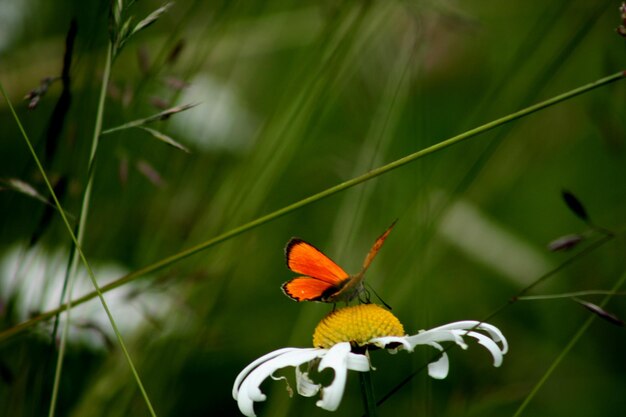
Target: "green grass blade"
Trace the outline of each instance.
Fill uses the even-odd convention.
[[[0,91],[4,97],[24,139],[27,146],[43,178],[59,212],[78,253],[94,285],[96,295],[100,300],[110,322],[116,337],[144,399],[152,416],[156,417],[156,415],[136,369],[110,310],[104,298],[103,293],[99,287],[92,269],[85,256],[60,203],[44,169],[20,121],[4,88],[4,86],[0,81]],[[95,154],[95,149],[92,149],[92,161]],[[99,114],[99,121],[101,126],[101,114]],[[72,305],[71,301],[64,306]],[[110,60],[110,52],[108,55]]]
[[[102,124],[106,93],[109,81],[112,63],[111,48],[110,43],[107,52],[99,99],[88,164],[88,179],[82,200],[76,239],[74,241],[73,252],[70,257],[68,273],[66,275],[63,289],[67,291],[67,295],[62,292],[61,298],[66,298],[68,307],[58,353],[49,413],[48,417],[54,417],[66,346],[69,329],[71,322],[71,299],[73,295],[73,289],[78,268],[80,252],[84,239],[91,198],[91,193],[93,185],[94,163],[97,152]],[[95,277],[89,274],[96,291],[100,290]],[[102,298],[104,308],[108,311],[108,307]],[[43,167],[39,168],[45,179]],[[114,321],[110,315],[111,321],[115,328]],[[24,138],[27,139],[26,135],[23,131]]]
[[[165,120],[177,113],[185,111],[194,107],[198,105],[198,103],[193,103],[191,104],[187,104],[170,108],[150,116],[125,123],[122,125],[111,128],[101,131],[101,134],[104,135],[124,130],[133,128],[142,127],[147,124],[158,121]],[[101,125],[101,118],[100,123]]]
[[[503,125],[600,87],[622,79],[626,76],[625,71],[621,71],[600,79],[503,117],[440,142],[375,169],[294,203],[251,221],[215,237],[167,257],[124,276],[102,287],[102,292],[110,291],[138,278],[170,265],[208,248],[281,217],[301,208],[389,172],[428,155],[432,154]],[[5,339],[57,314],[69,308],[67,304],[60,307],[38,315],[29,320],[7,329],[0,333],[0,340]],[[72,301],[72,305],[78,305],[95,298],[98,294],[93,292]]]
[[[580,327],[578,331],[574,335],[548,368],[541,378],[533,388],[513,415],[513,417],[517,417],[521,416],[525,409],[548,379],[579,340],[589,328],[596,318],[596,315],[590,315]],[[611,289],[612,294],[605,296],[599,306],[604,307],[621,286],[622,287],[626,281],[626,272],[624,272]]]

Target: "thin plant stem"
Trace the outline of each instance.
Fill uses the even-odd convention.
[[[54,417],[55,410],[66,345],[66,341],[71,323],[71,300],[77,273],[79,260],[78,253],[78,246],[82,247],[84,240],[86,226],[90,205],[94,174],[94,164],[99,142],[99,138],[101,133],[106,93],[109,82],[112,63],[112,47],[110,42],[107,51],[102,80],[91,147],[88,164],[88,179],[81,205],[81,209],[77,231],[77,240],[78,244],[73,247],[73,252],[70,257],[69,273],[65,275],[67,281],[64,286],[64,290],[67,289],[67,293],[61,295],[68,306],[64,327],[61,337],[57,359],[52,395],[48,417]],[[97,281],[93,280],[94,287],[98,289]]]
[[[77,237],[78,245],[82,247],[84,240],[86,224],[90,205],[94,171],[93,167],[97,151],[102,124],[106,92],[110,78],[111,64],[111,46],[110,43],[106,55],[106,59],[98,104],[90,154],[88,164],[88,179],[81,205],[81,210],[79,218],[79,224],[77,228]],[[63,289],[67,289],[67,293],[60,296],[65,299],[68,307],[63,331],[61,335],[54,380],[53,389],[48,417],[54,417],[55,410],[66,345],[66,341],[71,323],[71,300],[78,267],[79,259],[77,252],[78,247],[74,245],[73,252],[70,256],[69,272],[66,276],[67,282]],[[97,282],[95,286],[97,289]]]
[[[365,410],[367,417],[376,417],[377,414],[376,409],[376,402],[374,396],[373,389],[373,385],[371,376],[371,372],[359,372],[359,376],[362,396]]]
[[[600,79],[503,117],[440,142],[334,186],[251,221],[215,237],[162,259],[156,262],[125,275],[101,287],[102,292],[110,291],[147,274],[154,272],[206,249],[279,218],[294,211],[401,167],[407,164],[505,124],[524,117],[543,109],[554,105],[613,82],[620,80],[626,76],[626,72],[622,71]],[[67,309],[69,305],[65,304],[56,308],[40,314],[0,333],[0,341],[20,332]],[[94,298],[98,295],[95,291],[72,301],[74,306],[81,304]]]
[[[521,416],[523,412],[545,383],[582,336],[585,333],[596,318],[596,315],[590,315],[580,327],[565,347],[559,354],[530,392],[518,408],[513,415],[513,417],[517,417]],[[611,291],[616,292],[626,281],[626,272],[624,272],[614,285]],[[600,307],[604,307],[614,294],[609,294],[604,298],[600,304]]]
[[[576,261],[581,259],[595,250],[598,249],[616,237],[616,234],[604,235],[604,236],[564,261],[559,265],[540,276],[527,286],[520,290],[517,294],[502,305],[494,310],[484,318],[476,325],[472,329],[468,329],[466,334],[475,329],[481,324],[487,322],[492,318],[496,316],[519,300],[523,299],[523,295],[529,292],[533,288],[543,282],[552,277]],[[386,401],[410,381],[414,377],[426,369],[428,363],[437,359],[440,355],[438,352],[432,359],[422,366],[409,374],[394,387],[378,400],[377,405],[381,405]],[[456,346],[456,344],[445,348],[443,352],[446,352]],[[609,294],[614,294],[614,291],[610,291]]]
[[[29,150],[39,170],[61,216],[67,230],[75,246],[77,252],[84,265],[91,280],[95,288],[96,295],[100,300],[104,310],[110,322],[119,344],[148,408],[151,415],[156,417],[156,415],[143,384],[125,344],[110,310],[104,298],[103,293],[98,285],[93,271],[83,252],[76,236],[60,203],[45,171],[37,155],[5,90],[4,85],[0,81],[0,91],[4,97]],[[71,301],[63,305],[65,306],[72,305]],[[59,310],[57,313],[65,310]]]
[[[623,291],[619,292],[615,292],[610,290],[584,290],[582,291],[570,292],[558,294],[550,294],[530,296],[525,296],[517,297],[517,300],[522,301],[549,300],[567,298],[574,298],[583,296],[596,295],[605,295],[622,296],[626,295],[626,292]]]

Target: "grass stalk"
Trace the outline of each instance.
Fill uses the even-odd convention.
[[[530,284],[522,289],[513,297],[505,303],[491,312],[476,325],[472,328],[467,330],[465,334],[477,328],[480,323],[486,323],[494,317],[498,315],[513,304],[524,299],[539,299],[539,297],[523,296],[539,284],[544,282],[575,262],[585,257],[614,239],[615,234],[606,235],[601,238],[564,261],[554,268],[541,275]],[[437,353],[425,364],[409,374],[377,401],[378,407],[390,398],[404,386],[410,382],[412,378],[425,370],[430,362],[435,361],[441,354]],[[621,294],[613,290],[603,292],[603,294],[616,295]],[[454,344],[445,348],[443,352],[447,351],[458,346]],[[573,295],[578,293],[569,293]],[[593,292],[597,294],[601,292]]]
[[[528,405],[536,395],[541,388],[550,377],[563,360],[590,326],[597,317],[594,315],[590,315],[585,321],[563,349],[555,359],[529,393],[513,415],[513,417],[520,417]],[[611,290],[614,294],[626,281],[626,272],[624,272],[615,284]],[[613,293],[605,296],[599,306],[604,307],[612,297]]]
[[[87,183],[81,204],[81,208],[77,230],[77,243],[74,247],[70,259],[69,272],[66,276],[67,281],[64,285],[64,290],[67,289],[67,294],[62,294],[62,300],[65,296],[65,302],[68,306],[63,330],[61,336],[55,372],[51,401],[48,416],[54,417],[55,410],[67,339],[71,322],[71,312],[73,289],[78,268],[79,256],[78,252],[83,245],[92,192],[94,172],[94,164],[99,142],[99,138],[101,133],[106,93],[110,77],[112,62],[112,50],[110,42],[107,51],[96,115],[96,119],[93,133],[92,142],[88,164],[88,179]],[[99,290],[96,280],[92,279],[95,289]]]
[[[610,290],[582,290],[584,291],[569,292],[557,294],[550,294],[529,296],[525,296],[517,297],[517,300],[522,301],[550,300],[558,299],[582,297],[582,296],[605,295],[622,296],[626,295],[626,291],[621,291],[617,292]]]
[[[429,155],[437,152],[481,134],[549,107],[622,79],[626,76],[626,72],[621,71],[564,93],[482,125],[413,153],[322,191],[230,230],[222,234],[176,253],[121,277],[101,287],[101,292],[108,292],[140,277],[156,271],[173,264],[199,252],[281,217],[294,211],[389,172]],[[48,319],[69,308],[68,303],[40,314],[22,323],[0,332],[0,341],[27,329],[44,320]],[[98,296],[100,292],[96,291],[85,295],[72,301],[73,306],[81,304]]]
[[[112,327],[120,346],[151,415],[157,417],[140,377],[135,367],[114,319],[96,279],[92,269],[83,252],[78,238],[74,232],[43,167],[25,130],[5,90],[3,85],[0,81],[0,91],[5,99],[28,148],[42,176],[74,244],[75,249],[84,265],[95,288],[95,294],[99,298]],[[107,52],[107,61],[94,132],[94,137],[90,157],[89,172],[90,184],[93,177],[93,162],[95,158],[101,128],[104,105],[104,99],[106,92],[106,85],[110,73],[111,61],[111,46]],[[91,188],[88,184],[83,201],[83,208],[88,207]],[[70,300],[63,305],[67,308],[58,310],[57,314],[70,308],[74,303]],[[83,226],[86,218],[86,212],[81,212],[81,219],[79,224]],[[58,377],[55,373],[55,383],[54,394],[58,393]],[[53,396],[51,409],[56,400]],[[65,328],[63,334],[68,333]],[[84,230],[84,226],[78,228]],[[69,318],[66,324],[69,325]],[[57,368],[57,373],[61,372]],[[59,356],[62,356],[60,351]]]

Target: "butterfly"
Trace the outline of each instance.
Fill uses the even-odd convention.
[[[383,234],[378,237],[364,260],[362,268],[358,274],[350,275],[313,245],[298,238],[291,238],[285,248],[286,263],[290,270],[301,275],[286,282],[282,285],[283,292],[289,297],[296,301],[314,301],[330,303],[336,303],[340,301],[348,302],[361,295],[364,291],[363,281],[365,272],[377,254],[396,222],[394,222]]]

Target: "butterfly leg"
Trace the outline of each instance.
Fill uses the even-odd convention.
[[[363,289],[363,290],[358,296],[359,301],[363,304],[369,304],[371,303],[371,299],[369,290],[365,289]]]

